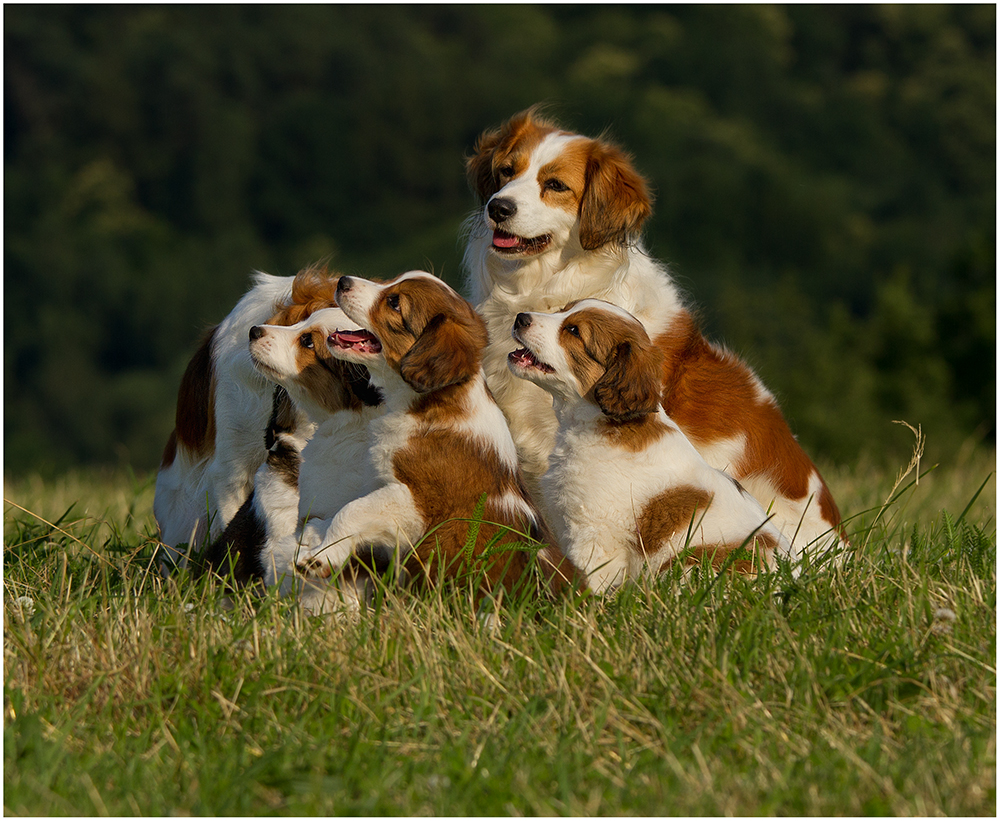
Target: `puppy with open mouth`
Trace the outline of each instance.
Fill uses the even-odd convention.
[[[369,494],[351,502],[327,522],[308,522],[303,529],[298,569],[307,577],[325,577],[344,565],[359,547],[387,544],[407,558],[408,573],[429,577],[479,573],[482,585],[513,587],[528,567],[529,554],[522,550],[525,535],[550,546],[539,550],[539,565],[555,587],[572,578],[574,573],[556,547],[520,476],[514,445],[502,413],[486,387],[480,361],[488,338],[483,321],[463,298],[439,279],[425,272],[408,272],[385,284],[344,276],[337,286],[337,304],[361,330],[332,333],[326,342],[333,357],[365,366],[385,400],[385,413],[371,424],[371,456],[380,486]]]
[[[252,364],[262,375],[279,386],[266,436],[267,458],[257,473],[253,493],[208,552],[207,565],[227,576],[230,568],[238,585],[257,579],[268,585],[279,585],[286,594],[295,584],[296,533],[306,517],[330,517],[348,502],[373,490],[376,478],[368,455],[368,426],[380,411],[381,395],[370,384],[367,369],[331,356],[326,343],[330,335],[355,325],[338,307],[327,307],[291,326],[255,325],[249,329],[249,351]],[[305,608],[311,609],[315,595],[302,595]],[[296,414],[306,415],[308,426],[295,425]],[[324,592],[322,587],[304,593]]]
[[[522,313],[517,316],[511,334],[522,347],[509,354],[508,365],[513,375],[537,384],[552,395],[559,425],[549,466],[541,481],[556,534],[570,562],[585,572],[592,590],[605,592],[646,572],[656,573],[679,559],[692,564],[706,557],[717,567],[730,560],[737,571],[749,573],[774,565],[774,551],[789,555],[791,547],[756,500],[728,475],[709,466],[660,405],[661,355],[638,320],[626,311],[601,300],[586,299],[555,313]],[[733,553],[746,547],[745,557]]]

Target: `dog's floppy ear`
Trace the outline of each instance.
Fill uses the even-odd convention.
[[[504,136],[504,132],[500,129],[484,131],[475,142],[474,155],[466,158],[466,170],[468,182],[482,202],[486,202],[498,189],[496,176],[494,172],[494,155]]]
[[[537,104],[517,114],[498,128],[484,131],[478,138],[474,147],[474,154],[466,159],[466,169],[468,182],[484,204],[500,189],[499,180],[496,174],[496,156],[498,152],[506,154],[518,138],[531,127],[554,128],[552,124],[541,115],[542,106]]]
[[[628,155],[612,145],[595,141],[587,164],[585,189],[580,208],[580,241],[585,250],[594,250],[608,243],[624,244],[637,234],[650,215],[652,199],[644,179],[634,169]]]
[[[482,320],[475,321],[439,312],[430,320],[414,344],[400,361],[399,369],[401,377],[418,393],[427,393],[463,382],[476,374],[480,368],[482,351],[487,341],[487,333]]]
[[[655,346],[635,341],[626,341],[619,343],[612,355],[604,375],[594,384],[593,391],[594,400],[606,416],[617,422],[628,421],[655,412],[659,406],[661,394],[661,354]]]

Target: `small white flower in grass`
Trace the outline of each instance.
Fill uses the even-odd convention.
[[[478,614],[478,620],[483,629],[491,633],[496,633],[500,631],[501,624],[499,616],[494,613],[484,612],[480,611]]]
[[[16,608],[24,619],[30,618],[35,613],[35,602],[30,596],[20,596],[12,602]]]
[[[427,777],[427,785],[431,790],[446,789],[451,786],[450,777],[433,774]]]
[[[241,654],[247,658],[253,658],[255,655],[254,648],[252,642],[247,639],[241,639],[234,642],[232,649],[233,649],[234,654]]]
[[[957,619],[956,613],[949,608],[944,607],[936,609],[930,631],[938,635],[943,635],[951,633],[953,624]]]

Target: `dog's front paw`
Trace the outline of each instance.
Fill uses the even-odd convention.
[[[298,574],[306,578],[317,579],[328,578],[331,574],[331,567],[329,561],[318,555],[308,555],[299,559],[296,563],[296,570]]]
[[[329,520],[312,519],[305,522],[299,534],[299,543],[302,549],[306,551],[315,551],[323,544]]]

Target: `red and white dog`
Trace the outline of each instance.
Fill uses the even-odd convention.
[[[791,548],[758,503],[730,476],[708,465],[660,405],[662,354],[650,341],[641,323],[621,308],[599,300],[583,300],[558,313],[520,313],[514,322],[513,338],[524,347],[508,354],[511,373],[536,384],[552,395],[559,426],[549,466],[540,483],[552,513],[550,519],[569,561],[586,573],[591,589],[602,593],[649,570],[656,573],[683,555],[689,565],[706,555],[718,567],[738,548],[747,547],[749,558],[732,557],[734,570],[751,573],[762,567],[773,567],[775,549],[787,556]]]
[[[231,569],[238,584],[258,579],[268,586],[279,585],[285,595],[294,589],[295,536],[307,516],[330,517],[346,503],[375,489],[375,477],[369,456],[369,423],[380,411],[381,396],[370,385],[366,368],[331,357],[326,343],[329,335],[356,327],[338,307],[317,310],[306,319],[292,326],[265,325],[251,327],[249,334],[249,350],[253,364],[265,377],[281,386],[287,393],[284,401],[276,401],[269,432],[271,443],[265,463],[256,472],[253,493],[208,552],[207,565],[225,574]],[[304,605],[315,612],[321,611],[325,588],[301,591]],[[309,418],[311,437],[306,439],[295,430],[290,411],[294,406]]]
[[[639,319],[663,355],[661,404],[709,464],[735,477],[769,510],[796,553],[836,542],[840,518],[835,502],[818,471],[792,435],[775,400],[745,363],[704,339],[665,267],[647,255],[639,243],[639,232],[652,210],[646,184],[623,152],[609,143],[563,131],[528,109],[497,129],[482,134],[467,165],[469,179],[485,208],[470,220],[465,262],[471,295],[488,326],[491,340],[483,359],[487,380],[508,420],[529,484],[545,473],[557,426],[549,395],[531,382],[515,378],[507,369],[510,327],[520,312],[557,310],[578,299],[599,298],[622,307]]]
[[[463,298],[436,277],[424,272],[408,272],[385,284],[342,276],[337,289],[337,304],[364,332],[332,335],[329,344],[334,357],[366,366],[385,401],[385,413],[373,422],[371,455],[381,487],[347,505],[330,520],[305,524],[298,567],[306,576],[324,577],[345,564],[358,548],[374,545],[408,555],[407,570],[422,567],[431,578],[442,571],[449,576],[472,569],[467,561],[466,540],[480,504],[482,523],[472,557],[484,561],[484,549],[494,535],[501,537],[496,546],[517,542],[521,532],[551,544],[547,530],[521,479],[514,446],[502,414],[487,390],[480,359],[488,338],[483,321]],[[520,578],[528,563],[524,552],[510,552],[480,567],[489,583],[511,585]],[[552,573],[570,572],[558,550],[543,549],[542,562]]]
[[[253,366],[247,344],[250,328],[264,323],[287,325],[297,323],[317,309],[333,305],[337,279],[320,268],[310,268],[292,277],[277,277],[257,272],[253,286],[227,317],[207,335],[183,375],[177,399],[175,425],[164,450],[156,482],[154,513],[163,546],[160,555],[160,570],[166,574],[174,566],[186,566],[188,550],[199,548],[206,539],[215,539],[236,514],[252,490],[254,474],[265,459],[264,432],[271,414],[274,385]]]
[[[284,530],[273,530],[261,554],[264,584],[281,584],[287,592],[294,575],[293,561],[297,554],[297,535],[304,521],[311,518],[329,519],[348,503],[377,489],[377,478],[370,457],[370,424],[382,411],[380,393],[370,385],[369,372],[362,366],[332,356],[326,341],[339,332],[347,336],[358,326],[338,307],[319,310],[302,322],[292,326],[259,325],[251,330],[250,349],[254,365],[286,390],[295,406],[304,411],[314,425],[314,432],[301,451],[294,516],[283,521]]]

